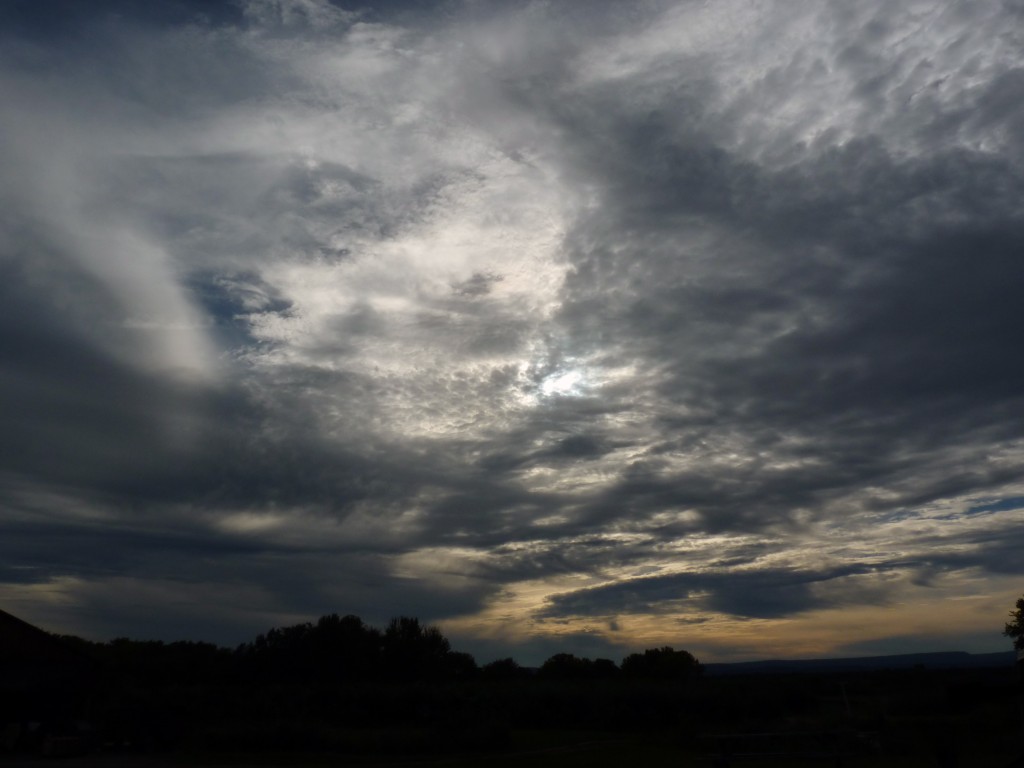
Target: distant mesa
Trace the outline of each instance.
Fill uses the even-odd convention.
[[[974,654],[961,651],[954,651],[864,657],[797,660],[772,660],[726,663],[711,663],[703,665],[708,675],[718,675],[796,673],[820,673],[850,671],[864,671],[910,669],[920,667],[933,670],[948,669],[975,669],[1013,666],[1015,658],[1014,651]]]

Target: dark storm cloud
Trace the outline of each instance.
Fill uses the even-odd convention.
[[[622,581],[610,586],[587,589],[551,597],[546,615],[553,617],[571,615],[605,615],[623,612],[676,612],[682,607],[751,618],[780,618],[815,609],[839,605],[868,604],[885,600],[885,592],[873,584],[859,584],[855,577],[877,573],[877,569],[860,566],[846,566],[826,571],[796,571],[765,568],[754,571],[740,571],[675,574]]]
[[[1001,574],[1018,576],[1024,574],[1024,568],[1016,554],[1024,543],[1024,533],[1017,529],[1010,530],[982,531],[959,538],[954,546],[949,546],[950,542],[944,542],[937,536],[931,543],[931,551],[921,555],[919,559],[923,572],[945,571],[963,569],[978,569],[994,574]]]
[[[73,274],[63,276],[62,286],[80,295],[92,293],[97,311],[82,315],[40,296],[28,268],[8,261],[3,268],[3,297],[0,326],[6,371],[0,383],[7,409],[0,445],[5,470],[59,483],[110,481],[128,467],[139,469],[160,458],[147,450],[151,437],[183,427],[187,431],[191,397],[187,386],[180,386],[133,370],[91,344],[87,334],[78,332],[83,324],[107,324],[103,308],[114,301],[85,276]],[[166,413],[151,410],[156,400],[170,406],[182,420],[179,424],[167,423]]]
[[[119,330],[102,309],[115,301],[85,276],[71,274],[60,278],[66,290],[74,277],[77,306],[62,306],[33,287],[32,268],[9,261],[4,265],[3,296],[0,325],[6,372],[0,381],[5,403],[20,405],[6,412],[0,447],[5,473],[60,487],[76,487],[87,495],[122,497],[129,506],[193,501],[199,504],[245,504],[300,503],[311,498],[329,499],[328,506],[344,507],[347,500],[362,496],[379,471],[367,459],[324,444],[314,434],[302,429],[304,415],[299,405],[288,410],[290,439],[275,438],[265,432],[282,414],[255,401],[244,389],[210,387],[140,371],[94,344],[88,334],[78,333],[80,324],[101,324],[109,335]],[[80,307],[96,308],[83,318],[76,315]],[[288,408],[287,401],[279,401],[274,408]],[[81,302],[93,290],[100,294]]]
[[[167,0],[142,4],[126,0],[100,0],[86,4],[72,0],[11,0],[0,9],[0,21],[5,36],[14,37],[67,39],[77,37],[83,27],[101,21],[129,19],[134,22],[158,27],[171,24],[204,23],[228,24],[241,22],[242,18],[240,6],[228,0]]]
[[[550,445],[539,450],[521,453],[515,452],[515,440],[510,438],[502,453],[494,453],[483,458],[480,463],[481,469],[498,472],[516,470],[538,465],[554,466],[560,464],[598,458],[611,452],[613,447],[600,438],[585,434],[576,434],[550,440]],[[532,440],[536,437],[536,433],[528,433],[524,436]]]
[[[1020,356],[1007,353],[1020,339],[1014,308],[1024,269],[1014,250],[1023,233],[1018,203],[1024,187],[1020,164],[982,151],[954,150],[902,160],[876,135],[804,158],[777,172],[759,167],[716,146],[712,134],[686,127],[696,105],[686,102],[682,115],[634,115],[607,103],[603,122],[589,128],[577,146],[587,147],[590,134],[601,136],[591,155],[580,150],[585,169],[606,192],[595,218],[581,222],[569,238],[574,265],[566,286],[565,321],[583,344],[657,367],[656,391],[680,410],[665,417],[660,428],[665,447],[692,452],[710,435],[737,434],[747,446],[784,457],[783,438],[806,437],[793,458],[815,458],[815,467],[772,472],[753,464],[725,477],[702,468],[646,482],[635,464],[602,507],[618,508],[622,503],[659,508],[694,504],[739,526],[771,524],[779,515],[867,485],[887,484],[913,473],[919,479],[907,505],[1000,485],[1020,474],[1020,466],[985,469],[983,456],[991,442],[1016,438],[1012,414],[1021,411],[1024,374]],[[969,463],[954,476],[930,472],[953,445]],[[994,82],[977,95],[972,111],[981,123],[993,93],[1004,87]],[[692,240],[691,230],[723,242],[711,256]],[[751,516],[728,511],[746,506]],[[1000,106],[991,119],[1005,119]]]

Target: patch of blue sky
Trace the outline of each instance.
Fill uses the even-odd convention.
[[[986,501],[986,503],[970,507],[965,512],[966,515],[986,514],[1009,511],[1024,508],[1024,496],[1016,496],[990,501]]]

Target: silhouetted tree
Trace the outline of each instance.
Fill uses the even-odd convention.
[[[252,643],[241,645],[236,653],[250,672],[264,679],[342,683],[347,681],[368,679],[378,676],[380,671],[383,640],[379,630],[365,625],[359,617],[351,615],[340,617],[335,613],[321,617],[315,625],[309,622],[288,627],[276,628],[258,636]]]
[[[317,622],[272,629],[256,637],[253,642],[239,646],[235,656],[248,677],[271,681],[343,684],[352,681],[386,678],[400,681],[433,679],[469,679],[479,671],[471,654],[452,652],[449,642],[436,627],[421,625],[418,619],[404,616],[392,619],[384,632],[364,624],[358,616],[330,614],[322,617]]]
[[[529,672],[523,668],[512,658],[508,657],[509,658],[499,659],[486,664],[481,670],[481,674],[485,679],[492,680],[507,680],[522,679],[529,676]]]
[[[1004,635],[1013,639],[1014,647],[1019,650],[1024,649],[1024,597],[1020,597],[1016,602],[1016,609],[1010,612],[1011,621],[1006,624],[1004,630]]]
[[[700,675],[703,669],[697,659],[685,650],[676,651],[670,647],[664,647],[644,650],[643,654],[635,653],[628,656],[623,660],[621,669],[625,676],[634,678],[676,680],[689,679]]]
[[[596,679],[607,679],[617,677],[620,673],[620,668],[613,660],[605,658],[598,658],[593,660],[591,667],[591,676]]]
[[[469,653],[461,652],[449,651],[445,659],[444,666],[444,676],[449,679],[462,680],[470,679],[476,677],[479,672],[479,669],[473,656]]]
[[[435,626],[422,626],[417,618],[401,616],[392,619],[383,634],[382,655],[382,663],[386,674],[393,679],[402,680],[436,679],[444,676],[446,665],[450,651],[450,643]]]
[[[592,660],[588,658],[579,658],[570,653],[558,653],[546,660],[542,665],[539,671],[541,677],[549,679],[576,680],[608,678],[618,673],[618,668],[612,660],[606,659]]]
[[[571,653],[557,653],[544,661],[539,670],[539,674],[542,678],[551,679],[577,679],[583,676],[582,672],[586,663]]]
[[[238,654],[243,660],[249,672],[259,678],[277,680],[298,680],[310,677],[316,668],[311,653],[313,625],[309,622],[287,627],[274,628],[263,634],[258,635],[253,642],[239,647]]]
[[[311,652],[320,675],[327,677],[335,682],[368,679],[379,675],[383,640],[380,631],[364,624],[359,617],[352,615],[340,617],[336,614],[320,617],[311,634]]]

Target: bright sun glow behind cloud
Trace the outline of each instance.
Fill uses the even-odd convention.
[[[578,370],[559,371],[545,378],[540,385],[540,392],[545,396],[569,396],[578,395],[583,392],[585,381],[583,373]]]

